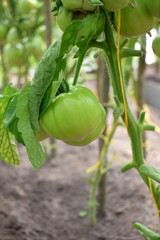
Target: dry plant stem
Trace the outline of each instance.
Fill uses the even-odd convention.
[[[117,118],[116,120],[113,120],[113,123],[111,131],[107,137],[107,141],[103,146],[103,151],[100,159],[98,160],[101,162],[100,169],[99,167],[97,171],[92,186],[92,190],[90,196],[89,203],[96,203],[96,191],[101,178],[101,168],[105,167],[106,163],[106,156],[110,143],[117,128],[119,122]],[[94,205],[90,205],[89,209],[89,213],[90,221],[94,227],[96,223],[96,217],[95,213],[96,205],[92,204]]]
[[[137,109],[137,118],[139,118],[140,111],[143,109],[143,106],[145,102],[144,87],[145,75],[144,77],[146,66],[145,58],[146,56],[146,52],[145,54],[146,48],[146,35],[145,35],[141,37],[141,42],[142,46],[141,47],[144,53],[143,54],[139,59],[138,73],[137,86],[137,102],[139,107]],[[147,154],[145,145],[146,139],[146,135],[144,131],[142,134],[142,139],[143,145],[144,143],[143,150],[144,157],[146,160],[146,156]]]
[[[49,47],[52,43],[52,15],[50,9],[51,11],[51,5],[50,0],[43,0],[44,6],[45,23],[46,29],[46,33],[45,35],[46,39],[46,43],[48,49]]]
[[[104,60],[102,56],[101,55],[98,59],[98,64],[97,79],[97,83],[98,95],[101,103],[104,104],[108,102],[109,96],[109,90],[110,82],[108,73]],[[99,205],[97,208],[97,216],[100,218],[104,217],[106,214],[106,202],[107,184],[107,172],[106,172],[101,176],[100,181],[98,187],[98,194],[97,198]],[[104,144],[104,140],[101,138],[99,138],[99,155],[101,152]],[[106,127],[103,133],[104,136],[106,136],[107,124]],[[106,119],[107,117],[107,112],[108,114],[107,107],[104,107],[106,112]],[[107,155],[106,157],[106,165],[107,163]]]

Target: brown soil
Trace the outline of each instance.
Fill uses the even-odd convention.
[[[106,217],[102,219],[98,219],[96,227],[91,226],[88,217],[84,218],[79,218],[79,212],[88,209],[88,201],[91,188],[84,178],[86,169],[91,166],[97,161],[98,155],[98,146],[96,141],[85,147],[75,147],[69,146],[57,140],[57,154],[55,158],[48,161],[42,166],[38,172],[35,172],[28,160],[25,150],[21,145],[19,147],[21,158],[21,166],[9,166],[1,161],[0,174],[0,240],[99,240],[140,240],[144,239],[133,226],[133,222],[138,221],[151,228],[158,231],[159,227],[159,222],[156,211],[150,192],[136,171],[137,170],[131,170],[125,173],[121,173],[121,168],[126,162],[130,161],[131,155],[130,142],[125,129],[119,126],[109,150],[108,157],[108,161],[111,165],[108,171],[107,202],[106,213]],[[148,132],[147,136],[150,142],[147,148],[147,163],[158,167],[159,163],[159,146],[160,136],[156,133]],[[151,107],[151,115],[154,122],[160,125],[160,113]]]

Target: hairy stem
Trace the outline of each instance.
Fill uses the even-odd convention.
[[[130,137],[132,149],[133,158],[133,162],[135,167],[141,176],[143,180],[153,192],[152,196],[154,196],[154,200],[155,200],[158,207],[160,210],[160,194],[154,182],[149,179],[148,177],[140,172],[139,169],[142,164],[145,164],[143,156],[142,139],[142,133],[141,129],[139,125],[136,121],[130,109],[126,95],[125,86],[124,89],[124,93],[126,104],[126,108],[128,120],[128,129],[127,127],[129,137]],[[112,43],[114,42],[111,25],[110,21],[108,16],[106,12],[106,32],[105,30],[106,38],[106,42],[108,46],[106,50],[105,51],[105,58],[108,69],[110,75],[111,83],[113,88],[113,92],[115,96],[121,104],[124,104],[122,96],[122,90],[120,84],[120,76],[116,52],[117,50],[114,44]],[[123,113],[122,118],[125,124],[125,117]],[[123,87],[124,85],[124,80],[123,82]],[[151,189],[150,186],[153,188]]]

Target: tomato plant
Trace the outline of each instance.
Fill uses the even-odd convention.
[[[8,29],[6,25],[3,24],[3,26],[1,23],[0,28],[0,42],[4,43],[4,41],[5,41]]]
[[[102,105],[100,103],[100,112],[99,121],[97,126],[94,131],[84,138],[84,139],[76,141],[63,141],[66,143],[73,146],[84,146],[90,143],[99,137],[102,133],[104,129],[106,122],[106,114],[104,109]],[[88,125],[88,122],[87,123]]]
[[[10,64],[14,64],[20,66],[24,64],[25,54],[24,55],[24,50],[23,46],[19,43],[17,44],[12,45],[10,44],[6,44],[4,50],[4,54],[8,63]]]
[[[44,41],[45,39],[45,37],[46,27],[47,26],[43,25],[39,27],[38,27],[36,31],[36,35],[39,35]]]
[[[89,143],[100,135],[104,129],[105,123],[105,114],[103,109],[98,101],[92,92],[88,89],[82,86],[76,86],[71,88],[71,89],[68,93],[64,93],[57,96],[50,105],[42,116],[40,122],[45,131],[51,136],[64,141],[72,145],[84,145]]]
[[[42,141],[50,136],[46,133],[46,132],[42,127],[40,123],[39,122],[40,129],[36,132],[36,136],[38,140],[38,141]]]
[[[149,10],[145,0],[133,0],[134,9],[127,5],[129,2],[124,0],[112,2],[106,0],[110,5],[111,12],[105,11],[101,1],[97,0],[83,1],[71,1],[57,0],[55,6],[57,21],[60,27],[64,32],[59,37],[48,49],[44,54],[38,65],[32,81],[27,82],[21,91],[8,84],[5,90],[4,94],[0,96],[0,157],[6,162],[18,165],[20,161],[14,141],[14,137],[18,136],[25,147],[30,161],[37,171],[45,159],[45,155],[39,141],[43,139],[49,135],[73,146],[82,146],[88,144],[97,138],[101,134],[104,129],[106,120],[104,109],[95,96],[90,90],[83,86],[77,84],[84,58],[93,48],[97,50],[95,56],[103,55],[108,71],[112,88],[112,92],[113,104],[104,103],[106,108],[110,107],[113,114],[113,121],[111,130],[102,136],[103,142],[103,146],[98,161],[92,169],[96,170],[95,178],[91,179],[88,177],[92,187],[89,203],[89,214],[92,224],[96,224],[95,209],[97,205],[96,194],[96,190],[102,176],[107,170],[106,155],[109,145],[117,127],[120,125],[126,126],[127,132],[130,139],[132,152],[132,160],[122,167],[122,173],[135,168],[150,191],[157,209],[158,214],[160,215],[160,190],[157,186],[156,182],[160,183],[160,170],[146,164],[143,155],[142,135],[144,131],[154,131],[156,127],[145,121],[145,111],[141,112],[137,121],[132,112],[127,98],[126,83],[123,76],[123,65],[120,61],[124,58],[141,56],[142,52],[134,49],[128,45],[126,38],[120,39],[120,35],[131,38],[135,36],[148,33],[155,25],[158,20]],[[41,36],[30,33],[23,32],[21,42],[16,43],[19,38],[14,38],[9,41],[13,44],[6,44],[4,52],[9,63],[13,63],[19,66],[24,63],[24,48],[28,53],[40,58],[38,50],[42,50]],[[68,90],[67,80],[68,72],[67,68],[68,56],[72,49],[74,53],[75,68],[72,85]],[[34,12],[34,6],[26,1],[29,5],[23,13],[25,16]],[[118,30],[118,35],[117,40],[115,40],[113,25]],[[6,127],[5,123],[6,115],[9,120],[9,128]],[[16,18],[14,28],[19,32]],[[86,6],[90,6],[92,10],[88,10]],[[32,30],[38,28],[35,24]],[[19,21],[23,18],[19,17]]]
[[[160,57],[160,35],[159,35],[153,40],[152,45],[152,47],[153,51],[157,57]]]
[[[133,4],[135,7],[136,8],[132,8],[129,6],[126,7],[121,10],[121,29],[120,31],[121,35],[128,37],[133,37],[138,36],[150,31],[155,25],[157,23],[157,19],[153,16],[152,15],[147,8],[145,0],[132,0]],[[117,17],[117,13],[115,13],[114,16],[114,26],[117,30],[117,21],[118,23]],[[133,20],[134,18],[134,22]]]
[[[109,11],[117,11],[117,10],[125,7],[129,4],[129,0],[119,0],[115,1],[111,0],[104,0],[102,1],[104,5],[104,9],[108,10]]]
[[[149,1],[151,0],[147,1],[146,2],[146,3],[148,10],[151,14],[159,19],[160,19],[160,1],[159,0]]]
[[[23,17],[19,23],[19,28],[21,32],[29,32],[35,24],[34,18],[29,16],[25,16],[27,17]]]
[[[65,29],[72,21],[73,14],[72,11],[69,10],[63,7],[62,6],[59,10],[59,12],[57,18],[56,17],[58,25],[61,30],[64,31]]]
[[[97,8],[95,7],[88,3],[90,2],[87,0],[76,0],[78,1],[72,0],[62,0],[63,7],[70,10],[79,10],[81,9],[87,11],[93,11]]]
[[[17,28],[13,27],[9,29],[11,30],[8,31],[7,38],[7,42],[13,44],[11,43],[16,43],[20,41],[21,37],[19,32],[18,32]]]
[[[44,48],[44,43],[42,39],[39,35],[35,35],[37,36],[33,36],[30,40],[26,42],[26,48],[27,52],[35,57],[35,59],[40,60],[41,57],[44,51],[45,47]]]
[[[18,2],[18,6],[17,7],[18,11],[22,13],[22,14],[26,14],[30,13],[30,11],[36,7],[36,0],[19,0]]]

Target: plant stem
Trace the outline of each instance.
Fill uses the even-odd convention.
[[[149,189],[153,191],[153,194],[158,207],[160,210],[160,193],[158,189],[153,181],[151,181],[151,185],[149,182],[149,178],[146,175],[142,174],[139,170],[140,166],[145,163],[143,156],[142,140],[142,133],[141,129],[139,125],[136,121],[130,109],[126,95],[126,91],[124,86],[124,93],[126,104],[126,108],[128,120],[128,129],[127,127],[129,137],[130,137],[132,149],[133,158],[133,162],[135,167],[139,173],[146,184],[148,185]],[[117,56],[116,54],[117,50],[114,43],[113,44],[114,40],[112,32],[111,24],[108,16],[106,12],[106,29],[105,33],[106,37],[106,42],[108,46],[106,50],[105,51],[105,58],[108,69],[110,75],[111,83],[113,88],[113,92],[115,96],[121,104],[123,104],[122,91],[120,84],[120,75],[118,65]],[[123,113],[122,118],[125,124],[125,117]],[[150,189],[150,185],[152,186],[152,189]],[[124,85],[124,80],[123,82],[123,87]]]
[[[102,175],[101,170],[101,168],[106,167],[106,156],[109,146],[110,143],[112,139],[117,127],[119,122],[118,119],[114,119],[111,131],[107,137],[107,139],[104,143],[103,146],[103,150],[102,148],[101,153],[99,161],[101,164],[100,163],[100,168],[98,168],[95,179],[94,180],[92,186],[93,184],[92,192],[91,190],[90,198],[89,202],[91,203],[95,203],[96,201],[96,192],[100,179]],[[91,205],[89,209],[89,214],[91,223],[94,225],[96,224],[96,222],[95,209],[96,205]]]
[[[45,34],[46,40],[47,50],[49,47],[52,43],[52,15],[50,10],[50,6],[51,6],[50,0],[43,0],[44,5],[44,9],[45,21],[46,30]]]
[[[136,90],[137,88],[137,102],[138,106],[137,113],[137,117],[139,117],[139,114],[140,112],[143,108],[145,96],[144,95],[144,75],[146,67],[145,56],[146,58],[145,50],[146,52],[146,37],[145,35],[141,37],[141,49],[145,51],[142,52],[144,52],[142,56],[139,59],[138,74],[137,85]],[[144,131],[142,134],[142,139],[144,145],[146,141],[146,135]],[[144,147],[143,145],[143,150],[144,158],[146,158],[147,154],[145,145]]]
[[[97,80],[97,85],[98,93],[100,101],[103,105],[108,102],[109,98],[109,91],[110,81],[107,69],[103,58],[100,56],[98,59],[98,63]],[[97,198],[99,205],[97,209],[97,216],[101,218],[105,216],[106,214],[105,209],[106,211],[106,205],[107,179],[107,172],[100,177],[100,181],[98,187],[98,194]],[[103,148],[104,142],[105,144],[104,139],[100,138],[99,139],[99,154],[100,154]],[[103,134],[106,138],[107,130],[107,124],[106,127],[104,130]],[[104,107],[106,112],[106,120],[108,111],[107,107]],[[107,164],[106,160],[105,161]]]
[[[77,83],[80,71],[83,61],[83,60],[88,49],[88,45],[83,51],[80,56],[79,56],[76,64],[76,68],[73,82],[73,86],[75,86]]]

